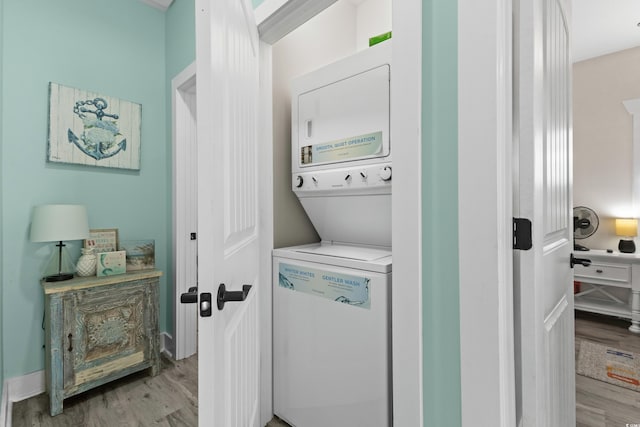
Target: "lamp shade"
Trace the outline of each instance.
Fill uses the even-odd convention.
[[[89,228],[86,207],[82,205],[60,205],[41,205],[34,208],[31,227],[30,240],[36,242],[64,241],[85,239],[89,237]]]
[[[621,236],[632,237],[637,236],[638,220],[636,219],[623,219],[617,218],[615,222],[616,235]]]

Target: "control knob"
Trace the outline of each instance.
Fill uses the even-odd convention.
[[[295,182],[295,186],[298,188],[302,187],[303,183],[303,177],[299,175],[296,178]]]
[[[383,181],[388,181],[391,179],[392,175],[392,170],[391,166],[385,166],[385,167],[381,169],[379,173],[380,177]]]

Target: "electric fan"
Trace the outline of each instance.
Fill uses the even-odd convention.
[[[590,248],[575,243],[575,239],[584,239],[593,235],[599,227],[599,219],[596,213],[590,208],[582,206],[573,207],[574,241],[574,250],[583,251],[588,251]]]

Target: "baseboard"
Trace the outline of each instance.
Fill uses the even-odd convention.
[[[0,427],[11,427],[11,417],[10,417],[12,406],[9,401],[8,394],[8,381],[4,381],[3,386],[0,397],[1,397],[0,406]]]
[[[175,343],[173,338],[170,334],[166,332],[162,332],[160,335],[160,349],[162,353],[164,353],[171,358],[175,360]]]
[[[21,401],[45,392],[45,371],[41,370],[23,376],[11,378],[5,381],[3,386],[1,414],[0,415],[0,426],[5,427],[11,427],[12,421],[12,409],[13,403]]]

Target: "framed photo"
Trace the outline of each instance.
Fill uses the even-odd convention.
[[[155,268],[155,240],[127,240],[120,242],[119,249],[126,251],[126,267],[127,271],[131,271],[151,269]]]
[[[69,87],[50,82],[49,87],[48,161],[101,167],[140,170],[141,120],[141,105],[125,100],[91,91]]]
[[[97,267],[96,276],[108,276],[126,273],[126,258],[125,251],[114,251],[108,252],[98,253],[96,257],[97,261]]]
[[[91,229],[89,238],[84,240],[84,248],[93,248],[95,254],[106,252],[118,251],[118,229]]]

